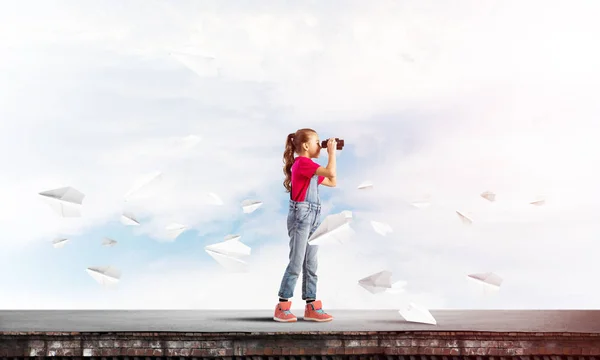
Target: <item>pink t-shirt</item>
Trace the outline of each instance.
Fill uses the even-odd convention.
[[[291,171],[292,172],[291,179],[292,192],[291,193],[291,199],[297,201],[305,201],[307,191],[312,177],[320,166],[308,157],[297,156],[292,166]],[[324,179],[324,176],[318,176],[318,184],[321,184]]]

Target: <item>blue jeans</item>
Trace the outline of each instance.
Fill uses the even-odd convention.
[[[278,294],[280,298],[288,299],[292,298],[295,286],[301,271],[303,272],[302,285],[302,299],[316,299],[317,282],[318,278],[316,273],[318,263],[317,259],[318,245],[308,245],[308,239],[318,227],[320,223],[320,217],[321,205],[316,203],[304,202],[297,202],[290,199],[290,204],[287,222],[288,234],[290,238],[290,242],[289,263],[285,271]]]

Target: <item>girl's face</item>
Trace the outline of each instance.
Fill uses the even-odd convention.
[[[312,134],[309,139],[308,144],[308,149],[307,151],[310,158],[318,158],[320,154],[321,147],[320,142],[318,135],[319,134]]]

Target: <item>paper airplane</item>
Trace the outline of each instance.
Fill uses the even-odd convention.
[[[88,267],[86,270],[90,276],[96,280],[99,284],[107,286],[113,285],[119,282],[121,275],[119,270],[111,266],[101,266],[97,267]]]
[[[350,227],[350,223],[352,220],[352,213],[349,211],[342,211],[341,213],[337,214],[328,215],[319,226],[308,240],[309,245],[314,245],[333,244],[337,243],[342,244],[346,242],[350,236],[354,234],[354,230]]]
[[[486,191],[482,193],[481,192],[480,196],[485,199],[491,202],[494,202],[496,197],[496,194],[490,191]]]
[[[545,199],[543,197],[539,197],[535,200],[529,203],[532,205],[539,206],[541,206],[545,204]]]
[[[233,239],[237,240],[241,239],[241,235],[233,234],[229,234],[231,235],[227,235],[224,237],[224,241],[235,240]]]
[[[167,232],[167,237],[172,240],[176,239],[180,234],[184,232],[187,228],[186,226],[181,224],[175,223],[171,223],[164,228]]]
[[[430,202],[425,200],[420,200],[422,201],[414,201],[410,204],[414,207],[419,209],[423,209],[428,207],[430,206]]]
[[[217,77],[219,74],[219,70],[216,65],[216,61],[214,56],[197,55],[178,51],[174,51],[169,54],[197,75],[203,77]]]
[[[370,181],[366,181],[360,184],[359,184],[357,188],[360,190],[367,189],[372,189],[373,187],[373,183]]]
[[[374,230],[374,231],[383,236],[386,236],[387,234],[392,232],[392,230],[391,226],[386,223],[373,221],[370,221],[371,224]]]
[[[117,241],[109,238],[104,238],[102,242],[102,246],[109,247],[115,246],[117,243]]]
[[[245,213],[251,213],[253,212],[260,207],[263,203],[259,201],[255,200],[251,200],[247,199],[249,200],[244,200],[241,205],[242,205],[243,211]]]
[[[428,310],[415,304],[411,302],[409,305],[399,310],[400,315],[408,322],[412,322],[428,324],[437,325],[437,323],[435,319]]]
[[[390,271],[385,270],[364,278],[358,281],[359,285],[366,289],[368,291],[374,294],[386,292],[389,293],[399,293],[404,291],[403,287],[406,285],[406,282],[402,281],[395,282],[393,285],[391,281],[392,275]]]
[[[64,238],[58,238],[52,241],[53,248],[61,248],[65,246],[69,241],[68,239]]]
[[[129,212],[123,212],[123,213],[120,219],[121,223],[127,226],[139,226],[140,224],[138,220],[136,218],[133,213]]]
[[[499,289],[503,281],[499,276],[491,272],[487,272],[489,273],[485,273],[473,274],[467,275],[469,279],[476,281],[478,283],[494,289]]]
[[[209,204],[216,205],[223,205],[223,201],[221,199],[217,194],[210,192],[205,194],[207,199],[206,198],[206,202]]]
[[[238,235],[228,235],[223,242],[218,243],[206,246],[205,251],[219,263],[228,270],[232,272],[247,272],[247,263],[242,258],[249,256],[252,249],[238,240],[242,237]]]
[[[468,216],[466,214],[459,211],[456,211],[456,212],[458,216],[465,225],[471,225],[473,222],[473,220]]]
[[[391,288],[386,288],[386,290],[384,290],[388,293],[392,293],[397,294],[395,293],[400,293],[404,292],[404,288],[407,284],[407,282],[405,281],[399,281],[392,283],[392,284]]]
[[[130,190],[126,193],[124,197],[125,201],[129,201],[132,198],[143,188],[147,187],[151,183],[157,180],[161,180],[162,173],[156,170],[155,172],[144,175],[139,178],[134,184]]]
[[[72,187],[65,187],[46,191],[39,193],[48,204],[62,217],[81,217],[81,206],[85,195]]]

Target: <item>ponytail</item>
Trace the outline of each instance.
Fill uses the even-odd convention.
[[[303,143],[306,143],[309,139],[310,134],[316,134],[315,130],[307,128],[297,130],[295,133],[290,133],[287,137],[286,143],[285,150],[283,154],[283,163],[284,161],[283,171],[285,175],[285,179],[283,184],[287,192],[291,192],[291,169],[295,159],[294,155]]]
[[[291,192],[291,169],[294,162],[294,156],[295,150],[294,139],[295,133],[290,133],[287,137],[286,143],[285,150],[283,154],[283,163],[284,161],[283,171],[285,175],[285,179],[283,184],[287,192]]]

